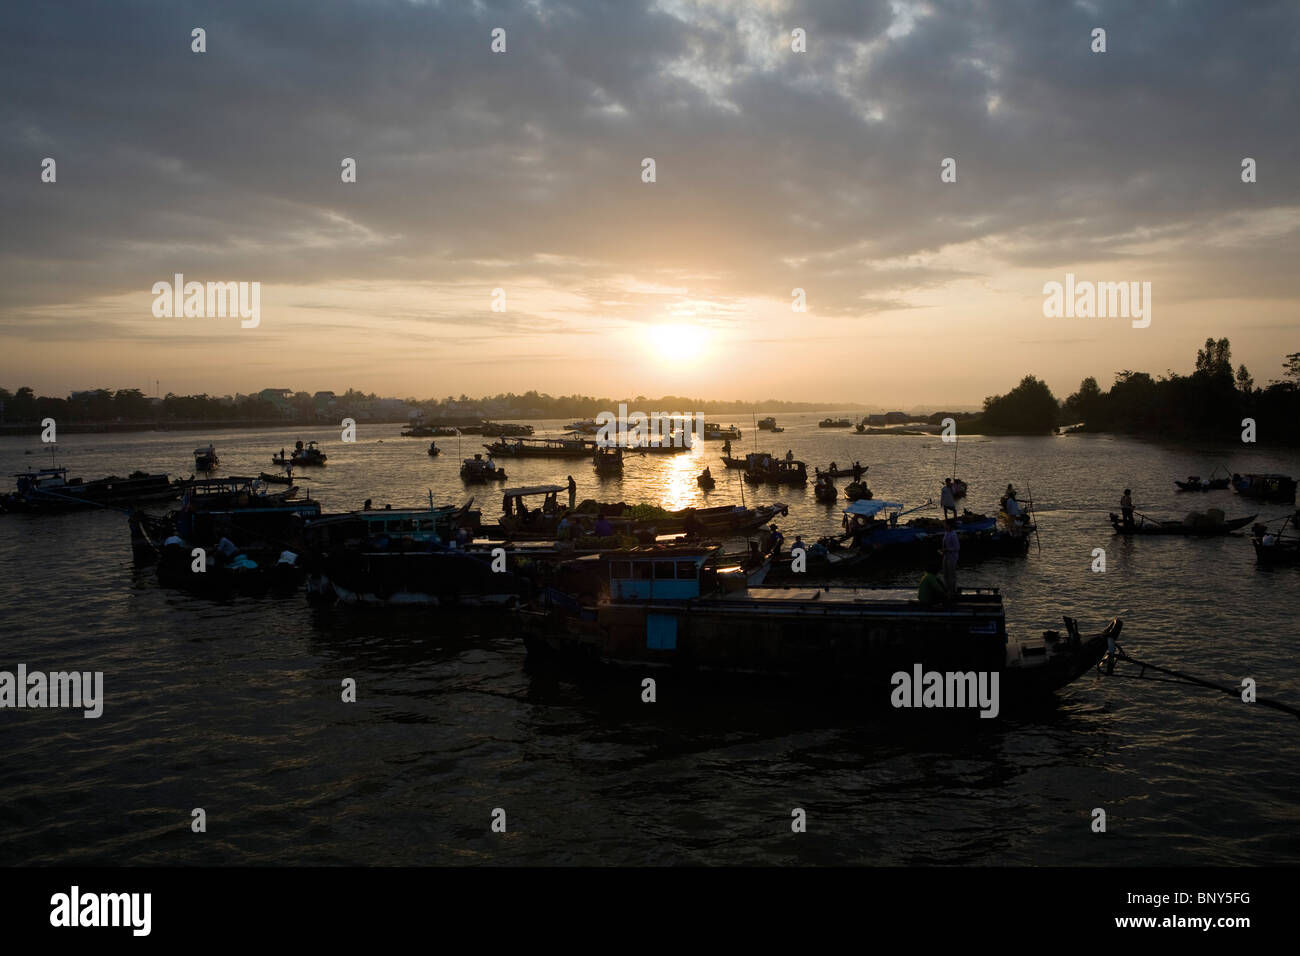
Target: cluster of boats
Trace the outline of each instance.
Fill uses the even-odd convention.
[[[959,479],[945,483],[944,508],[955,516],[950,524],[897,502],[873,498],[862,463],[816,469],[815,499],[842,505],[841,532],[813,542],[785,542],[775,523],[790,514],[786,503],[669,509],[617,501],[575,500],[575,483],[503,487],[500,517],[488,524],[473,503],[388,507],[329,512],[292,482],[292,465],[326,460],[314,442],[297,442],[292,454],[273,457],[289,474],[170,480],[167,475],[141,472],[89,481],[69,478],[65,467],[18,474],[16,491],[0,502],[6,510],[39,512],[110,506],[125,511],[135,563],[155,570],[160,584],[208,595],[305,593],[312,602],[375,608],[508,608],[518,616],[529,653],[619,666],[665,666],[694,674],[757,675],[876,693],[901,669],[997,671],[1007,701],[1048,696],[1112,654],[1120,623],[1086,637],[1069,616],[1063,628],[1031,639],[1011,640],[997,589],[960,589],[941,604],[919,602],[916,592],[863,588],[874,573],[934,562],[945,533],[957,534],[961,564],[1025,555],[1037,530],[1032,509],[1021,509],[1010,486],[994,517],[953,507],[969,490]],[[467,484],[508,480],[493,458],[529,456],[504,449],[581,448],[565,457],[590,456],[598,472],[621,471],[625,448],[602,448],[587,438],[543,439],[503,438],[461,464]],[[1119,534],[1210,536],[1241,530],[1257,516],[1229,519],[1213,507],[1179,521],[1110,519]],[[722,462],[753,484],[804,485],[809,481],[805,462],[756,453],[734,458],[728,448]],[[1256,523],[1251,538],[1260,564],[1300,563],[1299,513],[1275,533]],[[1295,482],[1282,475],[1232,475],[1225,480],[1243,497],[1270,500],[1295,492]],[[159,515],[143,508],[180,498],[180,505]],[[1189,475],[1187,491],[1228,490],[1201,487],[1201,479]],[[754,538],[745,550],[725,551],[728,542]],[[835,480],[852,479],[842,500]]]

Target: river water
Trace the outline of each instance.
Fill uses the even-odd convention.
[[[79,864],[1255,864],[1300,862],[1300,721],[1210,690],[1089,673],[1061,693],[1058,707],[1030,718],[954,722],[865,715],[811,703],[710,695],[660,679],[658,702],[641,703],[638,674],[593,684],[529,664],[509,615],[368,612],[309,608],[304,597],[209,600],[163,589],[132,566],[125,517],[115,511],[57,516],[0,515],[0,669],[104,671],[105,705],[99,720],[68,710],[0,710],[0,864]],[[1226,463],[1232,470],[1300,472],[1300,454],[1248,446],[1172,446],[1083,434],[1048,438],[962,438],[955,450],[958,475],[970,482],[969,508],[992,513],[1008,480],[1035,503],[1042,540],[1026,557],[961,568],[959,583],[1002,587],[1013,637],[1058,627],[1068,613],[1091,632],[1122,611],[1129,654],[1230,685],[1253,677],[1262,695],[1300,706],[1297,613],[1300,569],[1258,570],[1248,538],[1120,540],[1105,520],[1127,486],[1142,513],[1178,518],[1196,506],[1281,519],[1291,508],[1247,503],[1231,492],[1179,495],[1172,481]],[[320,441],[330,460],[304,483],[329,511],[359,507],[365,498],[397,506],[464,501],[458,458],[481,449],[482,438],[439,439],[444,455],[430,459],[426,440],[400,438],[398,425],[362,426],[353,445],[332,429],[65,436],[56,458],[85,479],[142,468],[189,475],[194,447],[214,441],[226,474],[271,470],[270,456],[297,439]],[[875,496],[920,505],[953,470],[954,447],[931,437],[865,436],[815,427],[822,414],[791,415],[757,448],[823,465],[862,460]],[[597,479],[589,462],[504,462],[514,485],[577,479],[580,498],[680,506],[755,501],[754,489],[720,466],[720,443],[702,443],[686,455],[630,458],[623,479]],[[778,493],[792,508],[782,530],[814,536],[839,529],[839,509],[815,503],[810,487]],[[0,466],[5,474],[51,461],[36,438],[0,438]],[[706,498],[693,480],[706,462],[720,481]],[[500,491],[478,491],[486,522],[497,517]],[[918,572],[906,568],[877,582],[914,586]],[[357,702],[341,702],[343,679],[357,681]],[[736,451],[754,450],[751,422],[737,421],[746,434]],[[192,809],[204,808],[207,832],[191,831]],[[792,833],[793,809],[806,811],[807,833]],[[1092,572],[1094,548],[1106,549],[1106,572]],[[1093,809],[1106,811],[1106,833],[1092,832]],[[491,832],[495,809],[505,810],[506,833]]]

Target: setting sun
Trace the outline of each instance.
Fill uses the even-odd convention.
[[[650,330],[650,340],[653,344],[653,350],[661,355],[670,356],[678,361],[695,362],[706,353],[710,336],[706,330],[697,326],[685,324],[665,324],[652,326]]]

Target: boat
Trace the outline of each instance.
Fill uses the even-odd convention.
[[[1040,638],[1013,642],[1008,637],[1001,594],[996,588],[962,589],[948,605],[924,606],[915,600],[915,590],[820,587],[750,586],[740,566],[718,566],[716,547],[661,546],[607,551],[563,564],[553,583],[518,611],[529,656],[566,658],[611,667],[671,667],[674,674],[718,674],[750,682],[771,678],[792,680],[818,692],[843,691],[868,704],[899,706],[898,677],[935,671],[977,678],[975,672],[998,676],[999,704],[1028,703],[1046,699],[1098,664],[1112,650],[1123,625],[1115,618],[1102,632],[1084,637],[1073,618],[1064,617],[1065,631],[1044,631]]]
[[[1296,517],[1292,516],[1285,520],[1277,532],[1270,532],[1265,524],[1255,524],[1252,529],[1252,545],[1255,551],[1258,564],[1262,566],[1275,566],[1300,564],[1300,537],[1296,533]],[[1289,536],[1285,533],[1289,525],[1292,531]]]
[[[461,505],[434,506],[431,501],[427,507],[394,508],[387,506],[381,509],[367,508],[348,512],[315,515],[306,522],[302,538],[304,550],[321,553],[332,552],[344,548],[369,548],[377,550],[423,550],[432,544],[449,542],[461,528],[472,534],[481,529],[481,511],[471,509],[473,498]]]
[[[292,501],[278,496],[254,496],[226,504],[217,504],[216,497],[206,502],[199,497],[188,496],[181,509],[162,515],[153,515],[137,510],[128,519],[133,556],[137,564],[159,561],[169,545],[169,539],[179,539],[170,546],[182,548],[187,555],[196,546],[215,556],[221,539],[228,539],[261,566],[269,561],[273,564],[283,550],[295,550],[299,546],[304,520],[320,516],[320,503],[313,500]],[[181,569],[179,561],[172,561],[163,572],[175,578]],[[189,583],[197,586],[203,583],[197,580]]]
[[[460,471],[460,478],[467,483],[481,483],[507,479],[507,475],[504,469],[498,468],[491,458],[484,460],[480,454],[476,454],[471,458],[464,459]]]
[[[481,427],[481,434],[487,437],[525,437],[534,435],[534,429],[532,425],[484,422]]]
[[[455,437],[460,433],[456,428],[448,426],[439,426],[430,428],[429,437]]]
[[[593,460],[593,464],[597,475],[621,475],[623,471],[623,450],[620,446],[607,449],[597,448]]]
[[[465,425],[458,426],[458,433],[464,435],[479,435],[484,433],[484,423]]]
[[[292,485],[282,492],[272,492],[268,490],[260,477],[238,476],[230,476],[222,478],[179,479],[172,484],[182,499],[182,508],[192,510],[212,510],[216,509],[258,507],[281,504],[297,496],[298,489]]]
[[[501,440],[484,446],[491,457],[548,457],[571,458],[593,457],[598,448],[597,442],[583,438],[563,438],[559,439],[525,439]]]
[[[705,422],[702,438],[706,440],[741,440],[742,432],[733,424],[724,428],[718,423]]]
[[[1230,483],[1230,478],[1204,479],[1190,475],[1186,481],[1175,480],[1175,484],[1180,491],[1189,492],[1203,492],[1223,490],[1228,490]]]
[[[775,431],[777,427],[777,420],[773,417],[765,417],[765,418],[757,421],[756,426],[759,430]]]
[[[431,457],[436,457],[441,453],[441,449],[436,446],[436,442],[431,441],[427,450],[427,454]]]
[[[369,608],[476,608],[512,605],[530,592],[527,579],[512,571],[493,571],[491,552],[451,550],[431,551],[361,551],[344,551],[330,556],[308,574],[306,583],[308,599],[317,603],[337,603],[347,606]]]
[[[1181,520],[1154,520],[1143,516],[1130,527],[1126,527],[1121,517],[1111,512],[1109,518],[1116,533],[1127,536],[1158,535],[1175,535],[1200,537],[1225,535],[1239,530],[1252,522],[1258,515],[1228,520],[1224,520],[1223,512],[1216,509],[1209,509],[1205,514],[1194,512]]]
[[[820,421],[818,427],[823,428],[849,428],[853,426],[853,421],[844,418],[838,419],[832,419],[828,418]]]
[[[818,474],[825,475],[831,478],[849,477],[857,481],[869,470],[869,466],[861,466],[855,463],[855,467],[845,468],[837,467],[837,463],[833,462],[829,468],[822,470],[818,470]]]
[[[293,452],[286,457],[283,448],[279,456],[272,456],[272,463],[282,467],[290,466],[295,467],[314,467],[325,466],[328,456],[321,452],[316,441],[310,441],[305,444],[299,439],[295,444]]]
[[[17,511],[46,513],[135,504],[176,499],[180,494],[166,473],[152,474],[142,471],[135,471],[125,478],[114,476],[88,481],[77,478],[69,479],[67,467],[51,467],[14,474],[16,491],[0,498],[0,511]]]
[[[219,464],[219,458],[216,453],[213,445],[209,444],[208,446],[195,449],[193,453],[195,470],[199,472],[210,472],[216,469]]]
[[[539,485],[503,489],[502,517],[495,533],[508,540],[529,538],[554,540],[561,517],[568,512],[571,522],[590,533],[598,517],[603,515],[617,533],[629,536],[650,533],[666,535],[682,533],[713,537],[741,536],[764,526],[777,517],[789,515],[788,505],[778,502],[763,506],[722,505],[706,508],[687,507],[674,512],[644,504],[630,505],[624,502],[608,503],[586,500],[570,511],[559,504],[558,495],[566,491],[567,485]],[[542,497],[541,504],[530,508],[525,499]]]
[[[400,432],[401,437],[434,437],[435,429],[425,423],[422,415],[412,416],[407,429]]]
[[[1227,490],[1232,482],[1225,469],[1220,466],[1207,478],[1202,478],[1198,475],[1189,475],[1186,481],[1175,480],[1175,484],[1180,491],[1191,492],[1202,492]],[[1220,469],[1226,473],[1220,477],[1215,476]]]
[[[937,555],[947,524],[940,518],[918,517],[905,521],[899,520],[909,513],[901,503],[871,499],[858,499],[843,508],[845,534],[840,538],[851,542],[851,547],[873,554],[873,565],[885,561],[896,563],[926,563]],[[1027,524],[1011,529],[1000,527],[997,519],[965,510],[955,523],[960,545],[961,562],[1001,556],[1008,557],[1022,556],[1027,553],[1034,525]]]
[[[799,460],[780,458],[782,459],[768,459],[766,466],[756,461],[751,463],[750,469],[746,473],[747,478],[754,474],[760,477],[763,483],[792,486],[801,486],[807,484],[806,464]]]
[[[178,540],[162,547],[154,565],[159,585],[163,587],[181,589],[214,598],[224,598],[234,594],[246,596],[260,596],[269,593],[285,596],[294,593],[303,583],[306,573],[297,553],[287,548],[277,550],[275,546],[261,550],[237,548],[233,554],[225,555],[215,548],[207,548],[202,555],[194,555],[191,543]]]
[[[564,427],[566,431],[586,435],[594,435],[598,433],[601,427],[595,420],[591,418],[577,420]]]
[[[268,484],[292,486],[294,482],[293,476],[289,474],[283,475],[279,475],[263,472],[258,474],[258,480]]]
[[[1243,496],[1261,500],[1287,503],[1296,501],[1296,481],[1288,476],[1275,473],[1242,475],[1234,473],[1232,477],[1232,484],[1237,493]]]
[[[749,470],[752,460],[774,459],[776,456],[770,453],[751,453],[739,458],[728,455],[721,456],[726,469],[732,469]]]
[[[697,485],[703,489],[710,490],[716,486],[716,479],[707,471],[700,474],[697,478]]]
[[[814,486],[814,495],[817,501],[828,504],[834,504],[838,499],[838,491],[832,479],[824,473],[818,477]]]
[[[865,481],[853,481],[845,488],[845,497],[850,501],[870,500],[874,496]]]

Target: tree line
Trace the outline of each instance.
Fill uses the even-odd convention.
[[[1043,381],[1029,374],[1009,393],[985,398],[983,414],[967,426],[991,434],[1044,434],[1064,425],[1082,431],[1102,431],[1175,438],[1222,438],[1239,435],[1244,418],[1253,418],[1261,431],[1285,441],[1300,441],[1295,425],[1300,418],[1300,351],[1284,357],[1283,378],[1258,388],[1244,363],[1233,370],[1229,340],[1208,338],[1196,357],[1194,371],[1184,375],[1173,373],[1157,378],[1146,372],[1119,371],[1109,390],[1103,391],[1094,376],[1083,379],[1078,390],[1060,403]]]

